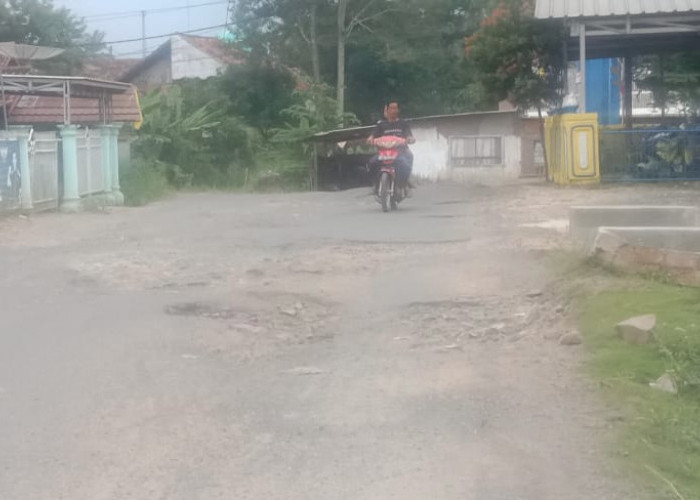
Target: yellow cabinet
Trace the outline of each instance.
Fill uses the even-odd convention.
[[[587,114],[565,114],[548,117],[545,122],[545,143],[549,167],[548,174],[549,180],[561,185],[571,184],[594,183],[600,183],[599,139],[598,116],[594,113]]]

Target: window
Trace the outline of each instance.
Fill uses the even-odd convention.
[[[475,136],[471,137],[451,137],[449,143],[449,156],[450,166],[455,167],[466,167],[495,166],[503,164],[502,137]]]

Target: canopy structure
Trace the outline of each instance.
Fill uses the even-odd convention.
[[[540,19],[557,19],[565,21],[569,25],[570,35],[566,45],[566,52],[570,60],[578,60],[584,62],[588,59],[619,57],[626,57],[625,72],[625,87],[630,90],[632,81],[631,60],[633,56],[694,49],[700,48],[700,0],[537,0],[535,16]],[[579,88],[579,112],[586,112],[586,64],[581,64],[581,84]],[[631,93],[626,91],[625,116],[631,117]]]
[[[115,99],[130,110],[121,110],[129,115],[123,121],[137,122],[140,112],[134,87],[130,84],[77,77],[22,75],[0,75],[0,94],[2,95],[3,115],[6,127],[17,117],[32,117],[42,123],[55,123],[67,125],[87,122],[105,124],[115,121],[114,103]]]

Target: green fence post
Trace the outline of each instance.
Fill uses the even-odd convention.
[[[60,125],[59,129],[62,140],[63,178],[63,199],[61,203],[60,210],[64,212],[76,212],[81,210],[81,202],[79,192],[78,170],[77,147],[77,135],[78,127],[74,125]]]
[[[120,206],[124,205],[124,196],[120,188],[119,156],[118,143],[120,129],[122,128],[122,124],[111,124],[110,147],[110,152],[111,160],[110,162],[112,178],[112,194],[115,206]]]

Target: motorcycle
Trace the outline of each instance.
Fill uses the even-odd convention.
[[[376,197],[384,212],[397,209],[399,204],[405,197],[405,187],[397,186],[396,177],[396,161],[399,155],[400,148],[407,145],[406,139],[395,136],[384,136],[374,140],[373,143],[379,150],[378,158],[380,162],[379,182]]]

